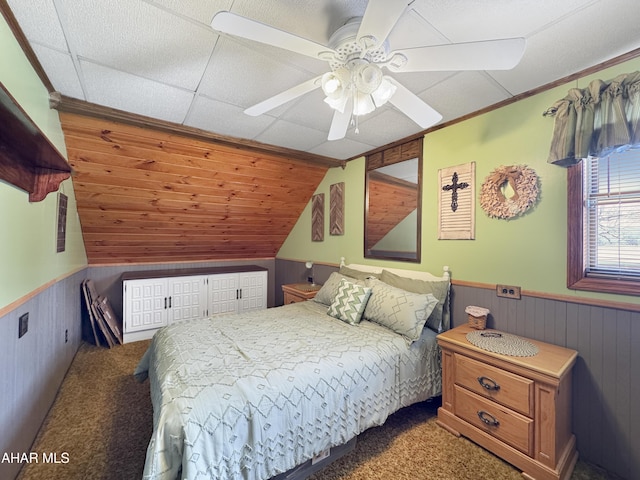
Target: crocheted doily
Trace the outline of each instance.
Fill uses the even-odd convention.
[[[493,330],[483,330],[479,331],[474,331],[467,333],[466,337],[468,341],[477,347],[492,352],[512,356],[519,356],[523,357],[536,355],[538,352],[538,347],[526,340],[518,336]]]

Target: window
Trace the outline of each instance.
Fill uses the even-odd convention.
[[[569,168],[568,177],[569,210],[568,221],[568,287],[574,289],[626,294],[640,294],[640,149],[627,149],[599,157],[590,157]]]

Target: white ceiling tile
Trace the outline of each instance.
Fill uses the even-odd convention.
[[[199,0],[142,0],[148,3],[174,12],[187,18],[195,20],[209,27],[215,13],[223,10],[228,11],[233,3],[233,0],[209,0],[205,1]]]
[[[186,125],[201,129],[239,138],[252,139],[265,130],[269,125],[275,121],[275,118],[265,115],[254,117],[245,114],[242,108],[207,98],[199,95],[195,100],[185,122]]]
[[[367,0],[339,0],[335,1],[311,0],[302,2],[298,0],[280,0],[276,2],[248,0],[235,0],[232,12],[242,15],[324,45],[328,45],[328,41],[332,33],[345,23],[351,18],[357,16],[362,16],[368,4]]]
[[[272,113],[277,115],[284,120],[320,130],[328,130],[332,120],[334,111],[324,101],[325,96],[320,88],[303,96],[292,106],[282,113],[275,109]]]
[[[326,141],[310,150],[311,153],[341,160],[346,160],[361,155],[362,153],[373,149],[377,145],[371,145],[355,141],[348,138],[337,141]]]
[[[71,50],[79,56],[91,59],[97,63],[130,73],[184,88],[195,89],[205,69],[217,37],[211,28],[201,27],[147,3],[124,0],[112,0],[108,2],[88,2],[77,0],[60,0],[57,4],[62,6],[60,15]]]
[[[444,116],[442,122],[449,121],[469,113],[474,112],[504,100],[509,97],[485,72],[460,72],[448,78],[446,82],[435,85],[418,96]]]
[[[50,48],[34,44],[33,48],[39,61],[46,72],[49,79],[57,91],[69,97],[86,100],[77,72],[70,55],[58,51]]]
[[[114,108],[179,124],[183,122],[193,98],[193,93],[126,73],[111,69],[85,61],[81,61],[81,68],[86,82],[87,98],[89,102]]]
[[[358,127],[359,133],[356,135],[354,126],[350,126],[347,135],[350,139],[364,143],[378,146],[387,144],[423,130],[409,118],[394,107],[388,104],[384,108],[377,110],[373,113],[368,115],[362,116],[358,119]]]
[[[288,65],[274,60],[271,56],[262,54],[259,45],[257,51],[249,48],[243,44],[224,38],[217,44],[214,58],[208,67],[199,88],[199,92],[214,99],[246,108],[253,105],[314,77],[311,73],[299,70]],[[323,61],[317,63],[322,66]]]
[[[327,132],[317,130],[281,120],[275,122],[261,134],[255,140],[265,143],[278,145],[298,150],[307,151],[326,141]]]
[[[561,2],[554,0],[457,0],[442,2],[420,0],[411,5],[422,17],[435,26],[447,38],[452,42],[467,42],[471,41],[525,36],[577,9],[594,2],[590,0],[565,0]]]
[[[587,35],[575,34],[583,30],[585,25],[589,25],[592,18],[605,18],[612,7],[608,2],[597,2],[556,23],[527,39],[527,49],[519,66],[510,71],[491,72],[491,75],[513,94],[521,93],[580,71],[589,66],[598,64],[627,52],[640,48],[640,37],[637,18],[633,15],[620,15],[614,28],[610,29],[589,28]],[[616,0],[618,11],[632,11],[636,8],[636,0]]]
[[[400,18],[398,22],[388,37],[390,51],[393,50],[448,43],[445,37],[435,28],[421,16],[411,9],[409,9],[406,15]]]
[[[67,51],[67,45],[63,31],[59,21],[56,9],[52,0],[8,0],[8,3],[22,30],[30,42],[34,42],[64,51]]]

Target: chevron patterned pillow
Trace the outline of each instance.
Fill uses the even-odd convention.
[[[340,281],[335,298],[329,308],[327,313],[332,316],[352,325],[357,325],[360,321],[368,300],[371,293],[371,288],[351,282],[343,278]]]

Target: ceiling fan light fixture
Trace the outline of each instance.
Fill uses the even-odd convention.
[[[352,67],[352,73],[356,89],[360,92],[367,94],[373,93],[381,84],[383,75],[381,70],[377,65],[369,63],[368,61],[359,59],[361,60],[354,61]]]
[[[393,95],[397,89],[396,85],[391,82],[388,76],[384,76],[379,86],[371,95],[376,106],[376,107],[380,107],[386,103]]]
[[[364,93],[356,91],[354,94],[353,115],[356,116],[365,115],[374,111],[376,107],[372,98],[371,94]]]
[[[347,103],[349,96],[344,94],[338,97],[334,98],[329,96],[325,97],[324,101],[333,109],[343,113]]]

